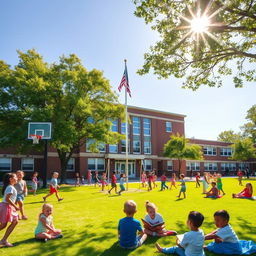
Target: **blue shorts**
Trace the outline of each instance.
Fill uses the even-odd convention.
[[[186,192],[186,186],[182,186],[180,192]]]
[[[123,191],[125,191],[125,189],[124,185],[120,184],[120,189]]]
[[[24,194],[18,194],[16,200],[17,201],[24,201]]]

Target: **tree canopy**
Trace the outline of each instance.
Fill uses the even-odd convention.
[[[164,146],[164,156],[171,158],[177,158],[179,162],[179,173],[180,175],[182,160],[184,159],[197,160],[201,160],[203,159],[202,150],[201,146],[194,144],[189,144],[189,140],[184,137],[178,134],[176,135],[172,135],[171,134],[170,139]]]
[[[58,63],[49,64],[43,60],[43,57],[34,50],[30,50],[24,53],[18,50],[19,58],[19,63],[13,68],[1,60],[0,63],[0,147],[15,147],[19,153],[30,150],[32,146],[26,139],[28,122],[53,122],[52,139],[49,144],[57,150],[61,165],[62,182],[65,178],[67,163],[71,156],[80,146],[84,144],[86,139],[94,139],[96,145],[100,142],[113,144],[122,138],[120,134],[111,132],[112,121],[122,117],[124,111],[122,106],[118,103],[116,94],[111,91],[111,87],[108,80],[104,77],[102,72],[95,69],[88,71],[82,64],[79,58],[74,54],[67,56],[61,56]]]
[[[195,90],[202,85],[207,85],[213,87],[218,87],[222,86],[222,81],[221,77],[224,75],[233,75],[233,82],[236,87],[242,87],[245,81],[256,81],[255,69],[256,55],[255,49],[256,41],[255,35],[256,29],[256,0],[234,0],[230,1],[192,0],[183,1],[171,0],[133,0],[136,6],[135,16],[145,19],[146,24],[152,24],[151,28],[159,33],[161,39],[155,45],[150,48],[150,52],[144,55],[145,61],[143,68],[138,71],[139,74],[146,74],[152,69],[159,78],[168,78],[171,74],[178,78],[186,78],[183,87]]]
[[[253,105],[247,112],[246,120],[247,118],[248,122],[241,127],[245,137],[248,137],[252,139],[253,143],[255,143],[256,145],[256,105]]]
[[[250,138],[245,138],[235,142],[232,146],[233,151],[232,156],[232,158],[233,160],[246,161],[248,160],[256,157],[256,149],[253,143]]]
[[[232,130],[227,130],[229,131],[224,131],[219,134],[217,138],[218,141],[228,142],[232,143],[242,138],[242,135],[240,133],[236,133]]]

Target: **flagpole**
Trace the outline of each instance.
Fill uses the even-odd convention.
[[[126,162],[125,169],[126,175],[125,173],[126,179],[126,189],[128,192],[128,116],[127,109],[128,111],[127,104],[127,88],[125,91],[125,111],[126,127]],[[125,64],[125,70],[127,70],[126,64],[127,60],[126,59],[124,60]]]

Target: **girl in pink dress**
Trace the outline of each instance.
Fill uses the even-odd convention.
[[[142,187],[146,187],[146,175],[144,171],[143,171],[141,175],[141,177]]]
[[[7,239],[14,229],[15,227],[18,223],[18,212],[16,212],[20,209],[15,204],[15,203],[17,196],[17,192],[14,186],[17,182],[17,178],[16,174],[12,173],[8,173],[4,176],[2,192],[3,194],[3,200],[0,204],[0,230],[4,229],[7,225],[8,221],[9,222],[11,223],[6,230],[6,231],[3,237],[0,241],[0,245],[4,247],[12,247],[13,245],[7,241]]]
[[[176,185],[176,175],[174,172],[172,175],[171,182],[170,191],[172,188],[173,185],[176,189],[177,188]]]

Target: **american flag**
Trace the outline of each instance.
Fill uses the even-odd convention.
[[[125,68],[122,79],[118,88],[118,89],[120,93],[123,86],[125,87],[127,92],[128,92],[128,93],[131,98],[131,93],[129,85],[128,76],[127,67],[125,62]]]

